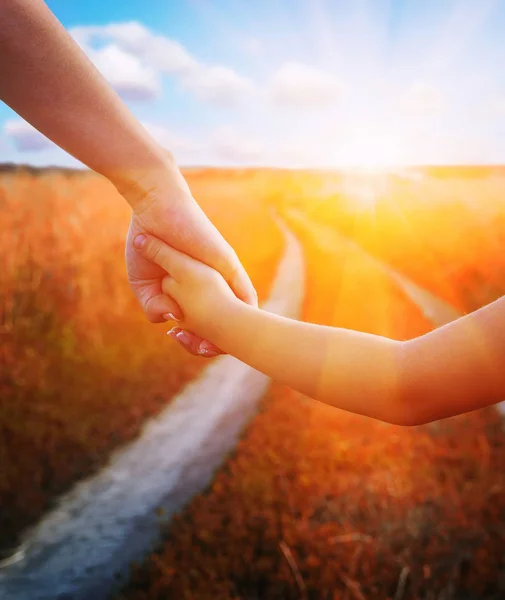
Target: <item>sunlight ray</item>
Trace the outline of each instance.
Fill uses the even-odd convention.
[[[458,56],[463,52],[474,37],[490,18],[498,4],[498,0],[483,0],[479,2],[465,1],[456,3],[452,12],[449,13],[437,32],[434,36],[432,46],[426,50],[426,55],[424,61],[424,68],[428,73],[443,74],[450,68]]]

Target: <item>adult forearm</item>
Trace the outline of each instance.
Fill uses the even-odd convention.
[[[137,182],[157,177],[158,172],[164,174],[171,161],[161,148],[138,122],[52,13],[41,0],[6,0],[0,4],[0,98],[50,139],[86,165],[110,179],[119,188],[131,186]]]
[[[338,408],[390,422],[403,422],[399,388],[402,343],[384,337],[343,329],[309,324],[284,318],[253,308],[241,303],[234,303],[209,337],[226,352],[279,381],[305,394]]]

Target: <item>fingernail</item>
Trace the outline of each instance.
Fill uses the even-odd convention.
[[[168,321],[168,320],[181,321],[181,319],[177,318],[173,313],[169,312],[162,315],[164,319]]]
[[[189,345],[190,341],[190,336],[183,330],[182,330],[177,333],[175,337],[176,337],[178,341],[184,344]]]
[[[198,354],[207,358],[211,358],[216,356],[219,354],[216,352],[211,350],[207,350],[206,349],[202,350],[199,350]]]
[[[133,241],[133,244],[136,249],[142,249],[147,241],[147,237],[143,234],[136,235]]]
[[[181,331],[180,328],[176,327],[174,327],[168,331],[167,334],[168,335],[173,338],[175,338],[180,331]]]
[[[213,357],[218,355],[218,352],[216,352],[215,348],[211,343],[206,340],[202,340],[199,346],[198,350],[198,354],[200,355],[208,358]]]
[[[198,351],[199,354],[203,354],[208,355],[208,353],[214,353],[215,355],[215,350],[213,345],[209,342],[206,340],[202,340],[199,346]]]

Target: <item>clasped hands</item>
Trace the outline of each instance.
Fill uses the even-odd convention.
[[[257,306],[257,295],[249,278],[232,247],[227,243],[193,198],[186,182],[178,170],[166,177],[162,177],[152,183],[144,182],[142,186],[121,192],[133,208],[126,244],[126,263],[129,283],[148,319],[155,324],[172,320],[181,321],[181,326],[171,330],[170,334],[190,353],[206,357],[212,357],[223,352],[205,338],[210,318],[209,308],[214,303],[214,309],[228,299],[239,299],[253,306]],[[183,302],[184,313],[180,309]]]

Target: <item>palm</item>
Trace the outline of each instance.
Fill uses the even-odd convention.
[[[135,214],[131,218],[126,244],[126,264],[128,280],[134,292],[144,309],[149,320],[153,322],[162,322],[166,320],[161,316],[172,311],[172,303],[156,296],[162,295],[161,286],[161,281],[165,273],[162,268],[150,261],[142,257],[139,253],[134,250],[132,242],[135,235],[142,232],[147,233],[155,233],[141,227]]]

